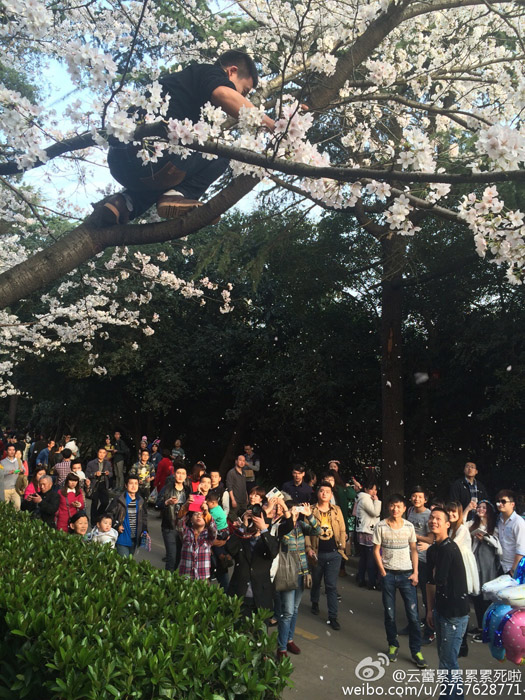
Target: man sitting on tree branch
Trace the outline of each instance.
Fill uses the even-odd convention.
[[[221,157],[208,161],[199,153],[192,153],[186,158],[173,154],[165,154],[155,162],[144,163],[137,155],[142,145],[116,143],[109,148],[108,161],[111,174],[125,189],[96,207],[94,217],[95,222],[102,226],[125,224],[141,215],[156,203],[159,216],[166,218],[176,218],[201,205],[199,199],[211,184],[221,176],[228,166],[228,159]],[[165,94],[169,95],[170,101],[166,118],[182,120],[187,118],[193,122],[199,121],[201,109],[208,101],[221,108],[230,116],[238,118],[241,107],[255,107],[245,96],[258,85],[257,69],[252,58],[242,51],[230,50],[220,56],[215,64],[193,64],[179,72],[162,76],[159,81]],[[274,127],[274,121],[265,114],[264,125],[271,131]]]

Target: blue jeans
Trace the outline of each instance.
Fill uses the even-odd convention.
[[[301,573],[298,578],[298,588],[294,590],[276,592],[280,602],[280,608],[281,612],[278,618],[278,651],[286,651],[288,642],[293,640],[299,607],[304,589],[304,577]]]
[[[467,628],[469,616],[455,617],[448,618],[443,616],[434,609],[433,616],[436,635],[439,661],[439,669],[444,669],[448,671],[447,692],[441,697],[459,698],[463,698],[463,681],[459,678],[455,683],[450,671],[459,669],[458,660],[458,655],[462,640]]]
[[[338,611],[337,590],[337,586],[338,576],[341,564],[342,556],[337,551],[328,553],[322,552],[318,552],[318,561],[317,566],[313,567],[312,576],[311,603],[319,603],[321,582],[324,577],[328,609],[328,617],[336,620]]]
[[[119,555],[125,557],[133,557],[136,549],[136,545],[130,546],[123,545],[117,543],[116,546],[116,550]]]
[[[131,201],[133,209],[130,213],[130,220],[138,217],[158,201],[161,195],[169,189],[174,189],[189,199],[199,199],[212,183],[222,175],[228,166],[229,161],[221,157],[208,161],[199,153],[193,153],[184,159],[174,154],[166,154],[159,158],[157,162],[144,164],[137,156],[138,148],[129,143],[110,147],[108,155],[108,163],[112,176],[126,188],[126,193]]]
[[[409,629],[409,646],[412,656],[421,650],[421,637],[419,625],[417,597],[417,589],[408,578],[409,573],[396,573],[388,572],[382,581],[382,597],[384,609],[384,619],[385,629],[389,646],[399,646],[396,622],[396,590],[399,590],[404,603]]]

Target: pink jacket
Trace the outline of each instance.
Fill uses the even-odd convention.
[[[56,522],[57,528],[66,532],[68,531],[68,522],[69,518],[76,514],[78,510],[85,510],[85,503],[83,495],[81,491],[78,495],[69,491],[65,497],[61,491],[59,491],[60,502],[56,517]],[[74,501],[79,501],[82,506],[78,509],[70,504]]]

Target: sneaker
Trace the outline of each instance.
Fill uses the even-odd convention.
[[[428,668],[428,665],[423,656],[421,652],[417,652],[417,653],[412,655],[412,661],[414,662],[418,669],[424,669]]]
[[[430,634],[422,637],[421,642],[422,645],[428,645],[432,643],[435,639],[435,635],[436,634],[432,633]]]
[[[319,615],[320,610],[319,609],[319,604],[314,602],[312,602],[311,605],[311,610],[312,614],[317,615]]]
[[[390,645],[389,647],[388,654],[388,658],[390,662],[393,662],[397,661],[399,648],[398,646]]]
[[[342,598],[341,593],[340,595],[338,592],[337,597],[338,602],[342,602]]]
[[[157,211],[160,217],[168,219],[175,218],[182,216],[196,208],[202,206],[201,201],[186,198],[180,193],[175,190],[169,190],[160,197],[157,203]]]
[[[483,641],[483,634],[481,633],[476,633],[472,638],[472,642],[478,643],[482,643]]]
[[[284,658],[288,658],[288,654],[287,651],[283,651],[279,650],[277,652],[277,659],[278,663],[280,661]]]
[[[328,622],[333,630],[337,631],[341,629],[341,627],[337,619],[335,618],[329,618]]]
[[[301,649],[292,641],[287,642],[287,650],[291,653],[297,655],[301,653]]]
[[[129,212],[124,198],[120,193],[109,198],[104,202],[95,206],[91,219],[97,227],[102,227],[126,224],[129,222]]]

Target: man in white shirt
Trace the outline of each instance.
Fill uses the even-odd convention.
[[[515,513],[515,496],[513,492],[509,490],[502,490],[497,494],[496,505],[500,515],[498,519],[495,535],[499,538],[502,550],[501,559],[501,566],[504,573],[509,573],[513,575],[516,568],[521,560],[525,555],[525,521],[519,515]]]
[[[389,646],[388,657],[391,662],[397,660],[399,646],[395,610],[396,591],[399,590],[403,600],[409,626],[409,646],[412,660],[419,669],[428,668],[421,651],[421,635],[419,625],[417,598],[418,572],[418,555],[416,545],[417,539],[413,524],[403,518],[406,508],[403,496],[394,493],[387,502],[389,517],[379,522],[375,527],[373,533],[374,555],[382,581],[382,593],[385,629]]]

